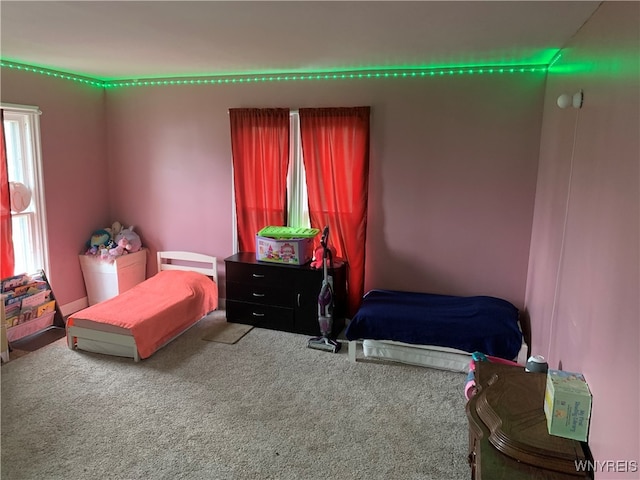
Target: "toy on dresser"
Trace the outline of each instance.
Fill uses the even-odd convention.
[[[93,232],[89,240],[87,241],[85,255],[90,255],[98,257],[103,260],[112,261],[116,258],[123,255],[139,251],[142,247],[142,243],[139,235],[134,230],[134,225],[124,229],[120,222],[116,221],[109,227],[97,230]]]
[[[142,243],[140,238],[138,234],[132,230],[135,228],[132,225],[128,228],[124,229],[116,235],[115,239],[118,246],[122,246],[122,247],[126,253],[132,253],[138,251],[142,248]]]

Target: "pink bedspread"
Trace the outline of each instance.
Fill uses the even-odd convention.
[[[117,296],[89,307],[73,314],[68,318],[67,327],[73,326],[75,319],[84,319],[129,329],[136,342],[140,358],[147,358],[167,342],[208,313],[216,309],[218,305],[218,285],[208,277],[197,272],[174,270],[165,270]]]

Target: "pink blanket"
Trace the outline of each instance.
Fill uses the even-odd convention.
[[[164,270],[122,294],[84,309],[73,314],[68,318],[67,327],[73,326],[75,319],[84,319],[129,329],[135,340],[140,358],[147,358],[167,342],[208,313],[216,309],[218,305],[218,285],[208,277],[197,272],[174,270]]]

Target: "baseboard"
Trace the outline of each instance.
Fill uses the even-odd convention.
[[[62,314],[65,318],[69,315],[83,309],[88,307],[88,297],[83,297],[83,298],[67,304],[60,306]]]

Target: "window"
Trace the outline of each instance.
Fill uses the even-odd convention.
[[[289,167],[287,181],[287,195],[288,201],[287,210],[288,226],[310,228],[310,222],[306,177],[303,159],[300,131],[300,123],[298,111],[296,110],[290,112],[290,142]]]
[[[366,231],[369,163],[370,106],[329,108],[300,108],[296,113],[284,108],[258,109],[229,109],[230,118],[234,190],[238,195],[234,197],[237,241],[234,245],[236,251],[255,251],[254,234],[266,225],[280,225],[290,216],[288,224],[292,226],[301,221],[307,210],[311,225],[317,228],[327,226],[334,234],[332,241],[337,257],[344,258],[349,265],[348,281],[350,314],[355,314],[364,290],[364,253],[366,245]],[[298,212],[287,209],[298,205]],[[296,191],[294,187],[306,187],[301,191]]]
[[[289,120],[289,139],[288,166],[286,184],[286,217],[288,226],[310,228],[310,219],[305,169],[303,161],[299,115],[297,110],[291,110],[287,113]],[[247,114],[250,119],[253,112],[238,112],[244,109],[237,109],[234,111],[230,110],[231,118],[236,118],[237,124],[232,120],[232,146],[234,142],[234,125],[236,125],[238,138],[246,138],[242,135],[247,135],[247,140],[238,142],[238,148],[241,153],[244,146],[249,148],[245,154],[252,158],[251,145],[255,138],[251,132],[255,127],[257,137],[260,136],[260,127],[247,126],[241,119]],[[236,182],[235,176],[238,172],[234,171],[233,175],[232,202],[233,215],[232,242],[234,252],[240,251],[240,244],[244,242],[245,248],[249,248],[246,242],[247,235],[252,235],[266,225],[262,223],[253,226],[252,233],[245,232],[245,238],[243,242],[239,241],[236,198],[235,194]],[[280,128],[286,127],[286,117],[281,119]],[[280,225],[280,223],[273,223],[273,225]],[[250,120],[248,125],[253,125]],[[238,157],[242,158],[242,152]],[[247,228],[246,224],[242,229]]]
[[[43,177],[39,122],[40,111],[35,107],[28,107],[12,105],[3,105],[8,174],[9,182],[18,182],[23,184],[31,191],[31,200],[28,207],[20,212],[12,212],[12,228],[15,262],[14,270],[16,274],[33,272],[42,269],[48,272],[48,245],[46,231],[46,216],[44,200]]]

